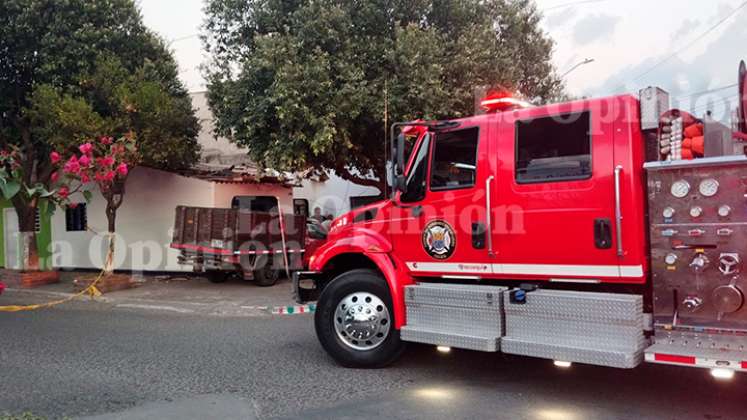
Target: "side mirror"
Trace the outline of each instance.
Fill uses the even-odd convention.
[[[395,179],[395,184],[394,186],[395,190],[404,193],[406,192],[406,179],[404,175],[397,175]]]
[[[405,169],[405,134],[401,134],[397,137],[396,154],[396,165],[397,167],[395,179],[395,188],[396,190],[404,193],[406,189],[406,179],[404,175]]]

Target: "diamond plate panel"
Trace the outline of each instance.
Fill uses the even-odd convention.
[[[502,293],[507,289],[503,287],[428,283],[421,283],[417,285],[406,286],[405,297],[405,303],[426,304],[444,306],[474,308],[491,308],[500,307],[502,300]]]
[[[504,293],[504,302],[506,314],[533,316],[540,316],[554,319],[583,320],[592,320],[605,324],[613,323],[623,325],[642,325],[643,300],[641,296],[604,293],[546,290],[538,290],[527,294],[526,304],[511,304],[509,293]]]
[[[499,348],[500,339],[496,337],[488,337],[460,334],[449,334],[445,333],[420,329],[408,325],[403,327],[400,332],[401,339],[405,341],[427,344],[439,345],[488,352],[497,352]]]
[[[514,339],[553,343],[564,343],[568,345],[585,346],[591,346],[603,348],[630,348],[639,349],[645,344],[641,326],[621,326],[592,322],[582,322],[578,320],[550,320],[541,317],[513,316],[506,327],[506,335]]]
[[[643,350],[634,350],[604,349],[568,346],[548,343],[541,343],[518,340],[510,338],[503,338],[501,342],[501,348],[504,353],[564,361],[611,367],[631,369],[639,365],[643,359]]]
[[[481,336],[488,336],[501,337],[503,329],[502,315],[498,307],[490,309],[477,309],[439,306],[412,303],[407,305],[407,325],[421,329],[436,331],[442,331],[446,333],[468,333]]]
[[[647,342],[643,334],[644,322],[642,296],[569,291],[539,290],[527,294],[526,304],[510,304],[509,293],[504,294],[506,334],[502,346],[505,353],[623,368],[631,368],[640,363]]]

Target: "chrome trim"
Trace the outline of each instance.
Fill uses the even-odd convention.
[[[332,321],[338,338],[342,344],[356,351],[368,351],[379,347],[387,338],[391,329],[391,316],[386,304],[377,295],[367,292],[356,292],[348,295],[339,301]]]
[[[492,236],[493,232],[492,225],[492,219],[491,196],[491,186],[494,176],[490,175],[486,180],[486,226],[487,246],[488,254],[490,257],[494,256],[493,249]]]
[[[548,281],[553,282],[560,283],[583,284],[597,284],[601,283],[601,280],[597,279],[572,279],[556,278],[552,278]]]
[[[621,175],[623,168],[621,165],[617,165],[614,170],[615,209],[616,229],[617,253],[618,257],[623,257],[624,255],[622,232],[622,221],[621,196]]]
[[[723,156],[703,158],[688,160],[662,161],[646,162],[643,167],[647,170],[652,171],[675,168],[698,167],[720,165],[734,163],[734,164],[747,163],[747,157],[743,155],[731,155],[729,156]]]

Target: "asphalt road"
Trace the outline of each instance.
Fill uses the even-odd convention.
[[[380,370],[354,370],[337,367],[317,344],[310,315],[222,317],[117,307],[104,303],[75,302],[56,309],[14,314],[0,313],[0,414],[28,411],[52,418],[111,414],[96,418],[300,418],[483,419],[581,420],[592,419],[743,419],[747,414],[747,375],[727,384],[714,381],[705,371],[649,365],[630,371],[576,365],[569,370],[559,370],[546,361],[456,350],[445,356],[426,346],[411,346],[403,359],[393,366]]]

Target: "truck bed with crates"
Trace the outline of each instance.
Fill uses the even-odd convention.
[[[205,272],[212,282],[222,282],[234,276],[254,280],[259,286],[269,286],[275,283],[282,272],[297,270],[302,268],[302,255],[304,251],[306,217],[274,212],[260,212],[239,208],[213,208],[178,206],[175,212],[175,222],[171,247],[180,250],[179,263],[193,266],[195,272]]]

